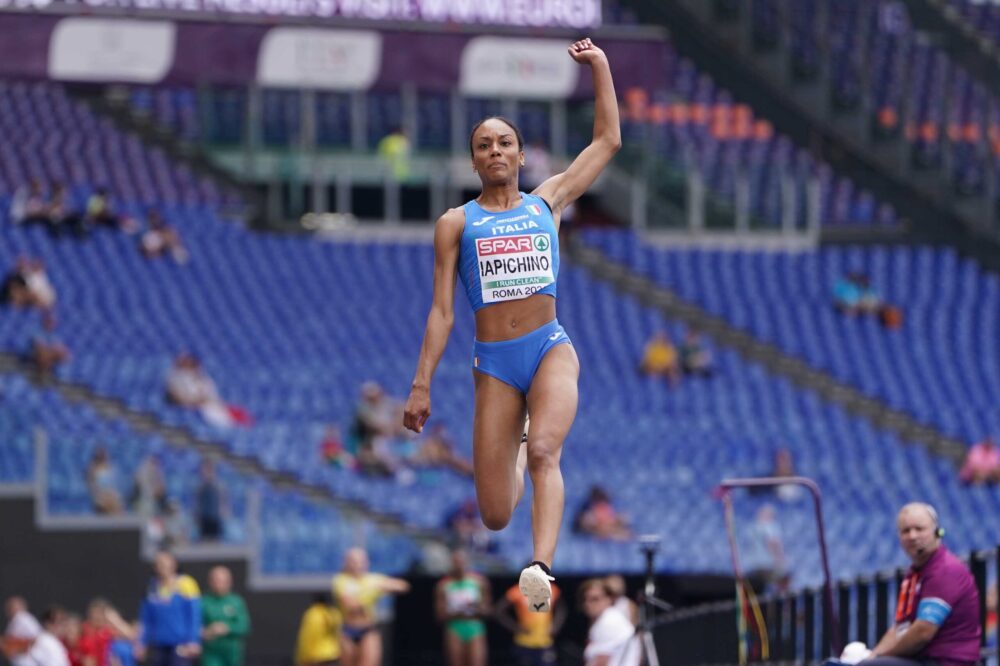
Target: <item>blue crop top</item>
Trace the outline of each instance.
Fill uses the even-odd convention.
[[[559,269],[559,254],[558,235],[550,209],[542,198],[521,192],[522,204],[512,210],[496,213],[487,212],[474,200],[464,204],[465,224],[460,241],[459,274],[474,312],[493,303],[522,299],[537,293],[556,296],[556,281]]]

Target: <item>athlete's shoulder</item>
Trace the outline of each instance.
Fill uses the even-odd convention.
[[[461,228],[465,224],[466,214],[464,206],[463,207],[451,208],[449,209],[439,217],[436,223],[438,227],[443,225],[449,227],[456,227]]]
[[[434,238],[435,236],[435,246],[440,250],[445,247],[451,247],[458,248],[464,231],[465,223],[465,213],[463,208],[452,208],[439,217],[435,225]]]

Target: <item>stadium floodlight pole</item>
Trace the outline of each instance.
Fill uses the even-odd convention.
[[[817,528],[819,547],[824,576],[824,606],[830,625],[830,645],[834,655],[839,655],[843,648],[838,617],[834,610],[832,584],[822,512],[822,496],[818,485],[811,479],[805,477],[793,476],[791,477],[769,477],[725,479],[719,485],[721,497],[727,501],[731,491],[736,488],[765,487],[776,487],[784,485],[796,485],[803,486],[812,494]],[[734,565],[738,565],[737,547],[735,541],[731,541],[731,546]],[[732,512],[726,512],[727,530],[734,530]],[[737,577],[740,572],[736,570]]]

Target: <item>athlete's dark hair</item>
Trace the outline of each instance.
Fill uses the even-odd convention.
[[[480,120],[472,129],[469,140],[470,153],[474,158],[474,149],[473,147],[475,134],[484,122],[493,119],[499,120],[512,128],[516,137],[519,151],[523,150],[524,142],[522,134],[516,125],[510,120],[502,116],[495,115],[486,117]]]

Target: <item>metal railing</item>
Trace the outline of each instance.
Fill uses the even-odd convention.
[[[721,499],[730,509],[732,489],[790,484],[804,485],[812,493],[816,512],[819,544],[826,581],[824,585],[763,597],[760,601],[758,648],[766,642],[768,650],[741,648],[744,636],[739,627],[740,614],[745,611],[738,600],[720,602],[676,611],[667,615],[656,641],[665,646],[666,663],[678,666],[701,664],[737,664],[747,660],[771,663],[815,663],[839,654],[845,642],[861,641],[869,646],[875,645],[892,625],[896,596],[907,569],[899,568],[863,575],[832,583],[827,559],[819,490],[811,480],[798,477],[782,478],[732,479],[720,483]],[[981,630],[984,647],[987,639],[987,590],[991,583],[1000,594],[1000,550],[999,546],[971,552],[964,557],[972,573],[979,595]],[[735,542],[731,542],[734,567],[738,583],[742,576]],[[727,511],[726,520],[732,534],[731,512]]]

